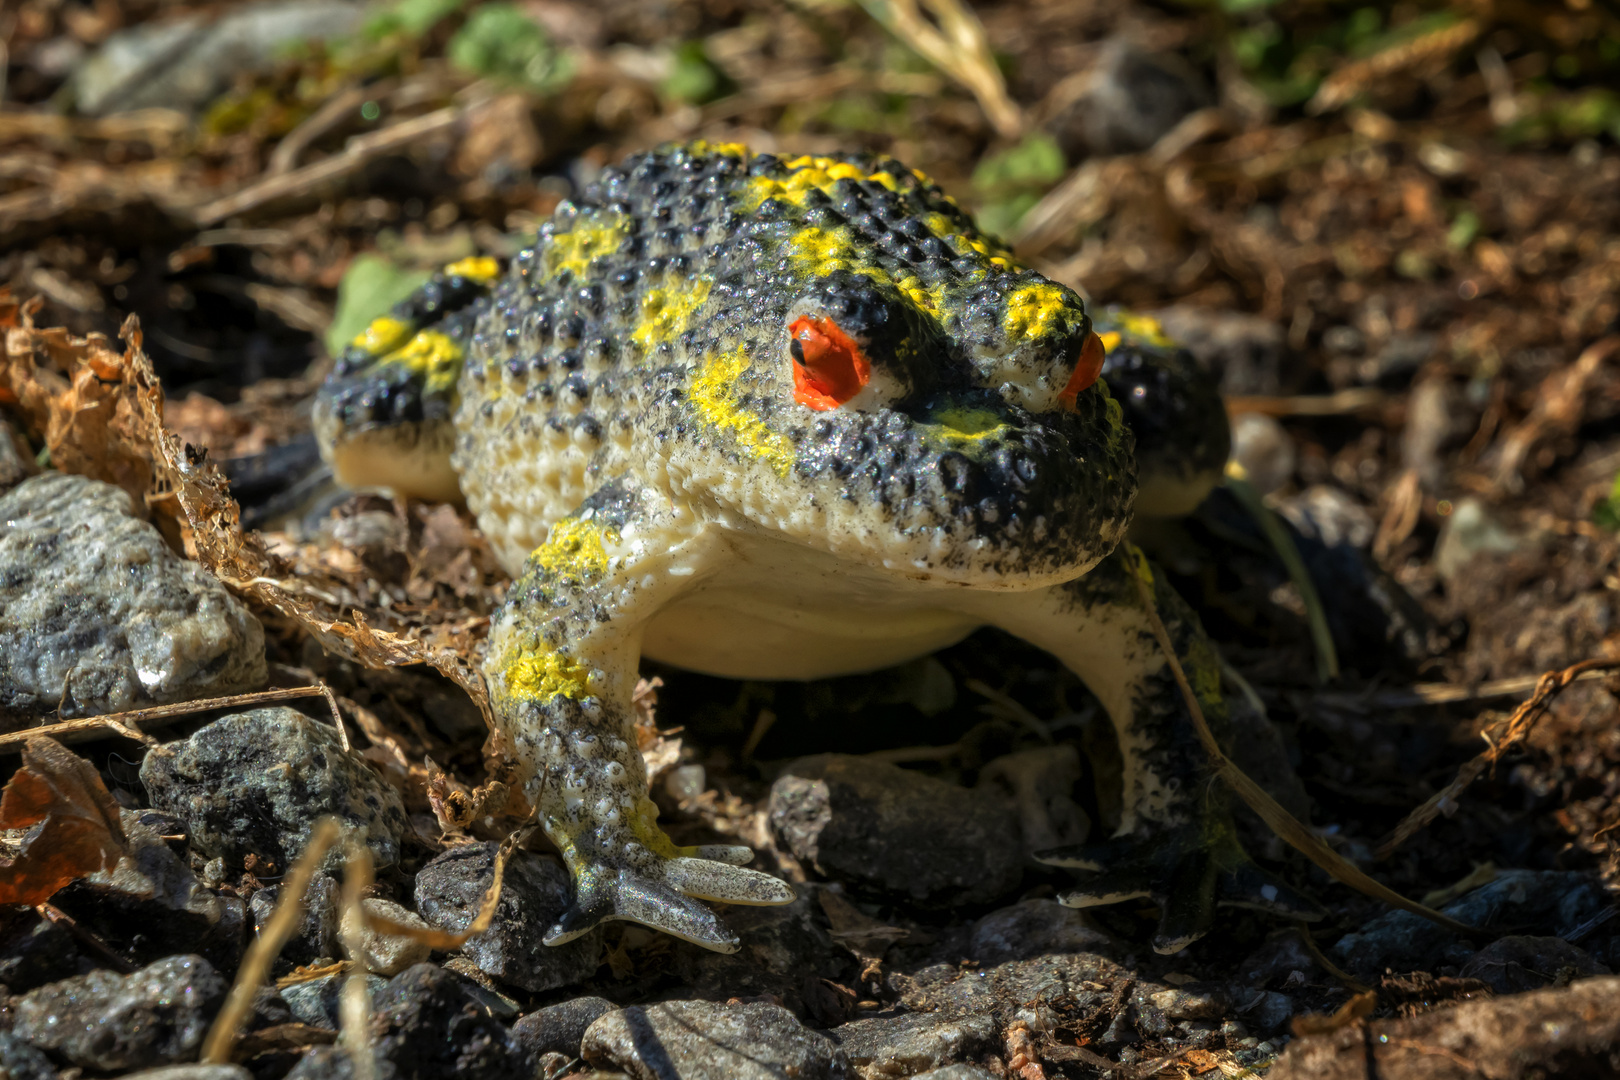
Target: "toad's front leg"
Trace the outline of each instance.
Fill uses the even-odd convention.
[[[643,626],[657,610],[702,579],[721,552],[718,543],[701,531],[682,532],[665,513],[645,509],[646,500],[618,494],[595,500],[604,510],[584,510],[553,525],[545,543],[533,553],[493,625],[487,669],[498,721],[527,780],[526,792],[539,811],[542,827],[561,852],[574,880],[573,903],[546,935],[546,944],[560,944],[609,919],[633,920],[718,951],[735,951],[737,940],[701,899],[747,904],[783,904],[794,899],[791,888],[773,876],[740,867],[753,857],[746,846],[675,847],[658,825],[634,731],[632,702]]]
[[[1042,861],[1079,870],[1077,885],[1062,901],[1078,908],[1146,896],[1159,904],[1163,916],[1153,944],[1160,953],[1177,952],[1208,931],[1216,904],[1256,907],[1294,918],[1320,918],[1321,907],[1256,867],[1239,844],[1228,811],[1226,793],[1217,784],[1182,695],[1153,632],[1135,576],[1148,580],[1154,603],[1203,709],[1222,743],[1242,735],[1228,731],[1217,655],[1195,615],[1133,545],[1125,544],[1082,578],[1035,593],[984,594],[971,600],[975,614],[1052,652],[1087,683],[1113,719],[1124,765],[1124,805],[1120,830],[1106,841],[1039,854]]]

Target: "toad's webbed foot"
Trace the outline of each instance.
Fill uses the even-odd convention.
[[[1077,870],[1074,887],[1058,899],[1065,906],[1083,908],[1147,897],[1159,906],[1162,916],[1152,946],[1161,954],[1177,953],[1210,930],[1216,905],[1254,908],[1291,919],[1314,920],[1326,914],[1316,902],[1252,863],[1228,827],[1206,823],[1161,828],[1145,835],[1118,838],[1095,845],[1078,845],[1036,853],[1036,858],[1048,864]]]
[[[741,866],[754,856],[748,847],[719,845],[680,847],[673,845],[654,822],[656,810],[650,800],[641,800],[628,827],[600,826],[578,840],[563,839],[564,856],[574,877],[574,897],[569,907],[546,933],[545,944],[558,945],[614,918],[637,922],[716,951],[734,952],[739,941],[703,900],[752,905],[770,905],[790,903],[795,896],[790,886],[773,876]],[[567,838],[572,831],[566,822],[549,819],[546,831],[555,838]]]

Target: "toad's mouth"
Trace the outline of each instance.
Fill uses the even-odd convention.
[[[938,403],[910,414],[888,411],[849,418],[825,438],[804,446],[796,468],[825,514],[821,542],[835,553],[910,576],[975,587],[1024,588],[1066,580],[1084,572],[1118,543],[1128,525],[1136,484],[1131,440],[1123,428],[1110,423],[1106,392],[1083,394],[1079,410],[1036,414],[986,401]]]

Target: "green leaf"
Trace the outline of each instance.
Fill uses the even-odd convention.
[[[1591,520],[1600,527],[1613,531],[1620,532],[1620,474],[1617,474],[1612,484],[1609,495],[1598,500],[1591,513]]]
[[[325,341],[329,355],[338,356],[353,338],[365,329],[373,319],[386,313],[396,303],[406,298],[431,277],[430,271],[400,267],[376,254],[361,254],[351,262],[339,285],[335,315],[326,333]]]
[[[730,90],[732,83],[707,57],[703,42],[694,40],[681,43],[675,48],[672,69],[661,88],[663,95],[670,100],[693,105],[702,104],[722,96]]]
[[[400,34],[410,38],[419,38],[427,33],[443,19],[461,10],[466,0],[398,0],[370,17],[364,27],[365,35],[375,41],[394,34]]]
[[[1480,231],[1481,223],[1478,215],[1471,210],[1465,209],[1458,213],[1447,233],[1447,245],[1454,250],[1464,250],[1472,243]]]
[[[476,8],[448,44],[447,55],[452,65],[465,73],[487,77],[542,95],[555,92],[567,84],[573,73],[573,64],[567,55],[557,49],[546,31],[515,5],[507,3],[489,3]]]
[[[1017,145],[984,158],[974,170],[972,180],[975,187],[987,193],[1049,186],[1064,176],[1067,166],[1063,152],[1054,139],[1043,133],[1036,133],[1028,136]]]

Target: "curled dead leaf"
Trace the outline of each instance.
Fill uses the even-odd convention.
[[[0,797],[0,829],[25,829],[43,823],[13,860],[0,866],[0,904],[40,905],[68,883],[114,865],[124,852],[125,839],[117,806],[93,765],[47,737],[28,740],[23,750],[23,766],[11,778]]]

